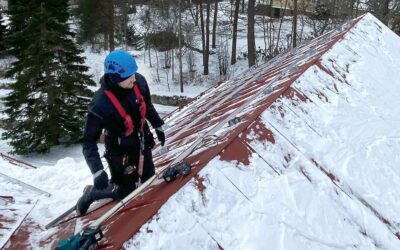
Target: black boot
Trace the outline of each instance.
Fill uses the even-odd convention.
[[[91,204],[95,201],[107,198],[117,199],[118,197],[117,188],[113,185],[109,185],[106,189],[102,190],[99,190],[90,185],[91,186],[86,186],[84,190],[84,194],[82,196],[78,201],[76,207],[76,212],[78,216],[82,216],[85,215],[89,208]]]
[[[91,185],[89,185],[84,188],[83,194],[77,202],[76,207],[76,213],[78,216],[82,216],[85,215],[90,206],[94,201],[91,194],[94,187]]]

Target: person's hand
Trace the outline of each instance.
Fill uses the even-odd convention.
[[[97,172],[93,175],[94,180],[94,184],[95,188],[100,190],[104,189],[108,187],[108,177],[107,173],[103,170],[101,170]]]
[[[164,146],[165,142],[165,134],[162,128],[163,127],[159,127],[155,129],[156,134],[158,139],[160,142],[161,146]]]

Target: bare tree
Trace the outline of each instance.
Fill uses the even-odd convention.
[[[380,20],[386,25],[393,30],[399,34],[400,34],[400,1],[398,0],[364,0],[364,2],[363,3],[367,5],[367,10],[371,12]]]
[[[186,57],[189,73],[189,78],[191,82],[194,78],[195,72],[196,72],[195,68],[194,59],[194,51],[188,48],[186,50],[187,57]],[[192,29],[188,30],[186,30],[186,34],[185,41],[186,44],[193,45],[194,41],[194,37],[192,33]]]
[[[324,4],[318,4],[315,9],[315,12],[308,15],[308,17],[305,22],[306,22],[308,26],[312,27],[312,35],[313,37],[317,37],[323,34],[328,30],[334,28],[338,26],[342,23],[342,20],[335,17],[333,13],[338,13],[338,10],[335,10],[336,3],[332,3],[334,4],[330,6],[328,6]]]
[[[279,53],[279,49],[280,37],[283,23],[285,15],[286,9],[288,6],[288,0],[286,0],[285,3],[281,19],[280,20],[279,27],[277,31],[277,35],[276,44],[273,49],[273,56],[275,56]]]
[[[235,6],[233,22],[232,41],[232,46],[231,61],[231,65],[235,64],[236,62],[236,51],[237,35],[238,17],[239,12],[240,0],[235,0]]]
[[[114,4],[114,0],[110,0],[109,3],[109,19],[108,34],[109,46],[109,50],[112,51],[115,49],[114,33],[115,21],[114,17],[115,13]]]
[[[195,26],[199,26],[199,6],[198,4],[194,4],[194,8],[190,7],[189,9],[189,13],[190,13],[194,22]]]
[[[210,44],[209,40],[210,36],[210,26],[209,28],[210,22],[210,0],[207,0],[206,11],[206,31],[205,44],[205,48],[204,52],[205,56],[204,65],[204,70],[203,74],[206,75],[210,74],[209,73],[209,52],[210,52],[209,48]]]
[[[248,31],[247,35],[248,51],[248,61],[249,67],[253,66],[255,63],[256,58],[255,49],[255,38],[254,29],[255,19],[254,21],[255,15],[255,0],[249,0],[248,3]]]
[[[179,11],[178,9],[179,15],[179,19],[178,17],[179,23],[178,27],[179,33],[178,32],[179,46],[179,78],[180,90],[182,94],[184,92],[183,85],[183,80],[182,63],[182,42],[181,40],[182,36],[182,32],[181,15],[181,0],[179,0]]]
[[[200,25],[201,33],[202,49],[203,63],[203,67],[205,66],[206,62],[206,56],[204,52],[205,50],[206,45],[205,44],[205,32],[204,17],[203,8],[203,4],[202,0],[200,0],[199,6],[200,12]]]
[[[380,13],[382,22],[386,25],[388,25],[389,17],[388,19],[389,15],[389,0],[383,0],[381,6],[380,10],[381,14]]]
[[[228,51],[229,47],[228,43],[228,39],[222,40],[222,38],[219,42],[219,45],[217,49],[217,54],[219,70],[220,79],[226,80],[228,75],[229,63],[229,53]]]
[[[214,13],[213,23],[212,40],[212,48],[216,48],[216,34],[217,24],[218,8],[218,0],[215,0]]]
[[[359,13],[360,3],[361,0],[356,0],[354,10],[352,17],[354,18],[358,16]]]
[[[297,45],[297,27],[298,11],[297,0],[294,0],[293,12],[292,27],[292,46],[294,49]]]
[[[156,68],[157,82],[160,82],[159,67],[159,61],[158,52],[159,51],[155,50],[156,58]]]

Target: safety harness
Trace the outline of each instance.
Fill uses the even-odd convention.
[[[141,122],[139,131],[140,149],[140,153],[138,171],[139,176],[142,176],[143,171],[144,155],[144,127],[147,109],[146,111],[146,104],[142,95],[136,83],[135,82],[133,89],[136,99],[139,104],[139,109],[141,117]],[[132,118],[129,114],[127,114],[125,110],[119,101],[116,97],[112,92],[108,90],[104,90],[104,92],[118,112],[120,116],[124,119],[125,131],[125,135],[128,136],[132,134],[134,130],[134,126]]]
[[[126,129],[125,133],[126,137],[133,133],[134,127],[132,117],[128,114],[126,112],[119,101],[116,97],[112,92],[108,90],[104,90],[104,91],[106,95],[112,103],[120,115],[124,120],[124,124]],[[133,90],[137,100],[140,106],[139,109],[141,116],[140,132],[143,132],[146,114],[147,110],[146,109],[146,105],[143,97],[137,85],[138,84],[134,84]]]

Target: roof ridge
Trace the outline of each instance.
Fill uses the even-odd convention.
[[[283,90],[279,91],[279,95],[274,95],[274,99],[271,104],[278,99],[280,95],[290,88],[293,83],[301,76],[312,66],[317,64],[321,58],[323,56],[336,44],[361,20],[365,17],[368,13],[354,19],[350,20],[344,23],[340,28],[332,30],[323,35],[312,40],[310,42],[298,47],[293,48],[289,51],[274,58],[272,60],[276,59],[272,64],[268,64],[268,66],[273,64],[279,61],[284,55],[288,56],[287,52],[288,53],[292,52],[292,55],[295,55],[297,51],[309,45],[314,41],[326,36],[339,30],[339,32],[329,45],[323,52],[303,68],[301,68],[301,73],[296,75],[297,70],[292,73],[296,77],[291,78],[289,83],[287,85]],[[278,79],[273,78],[269,85],[267,83],[265,88],[255,94],[257,96],[262,93],[269,89],[272,93],[275,89],[273,84],[282,80],[291,73],[287,71],[283,76],[282,73]],[[250,122],[248,126],[243,127],[235,137],[236,139],[240,133],[241,133],[257,119],[262,112],[253,117],[252,121]],[[214,154],[218,155],[225,147],[219,151]],[[226,145],[227,146],[233,142],[234,138]],[[293,68],[293,66],[289,66],[289,71]],[[250,68],[248,71],[250,72],[255,69]],[[345,29],[343,28],[347,25],[350,25]],[[264,111],[269,105],[262,109]],[[254,99],[248,103],[255,101]],[[260,66],[254,68],[256,69],[260,67]],[[272,87],[272,89],[269,88]],[[247,106],[243,105],[241,106]],[[224,120],[230,120],[226,119]]]

